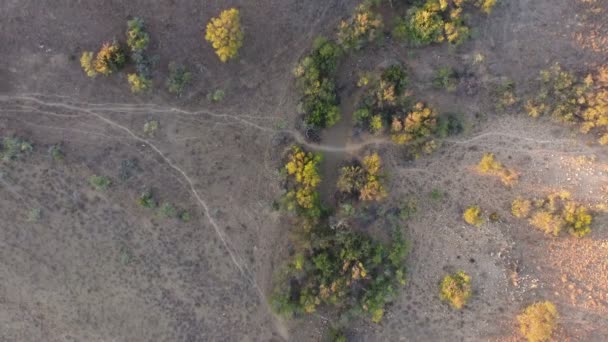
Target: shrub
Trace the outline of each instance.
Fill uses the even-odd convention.
[[[471,279],[464,271],[460,271],[452,275],[446,275],[443,279],[440,285],[440,295],[441,299],[448,302],[453,307],[457,309],[462,309],[470,297],[472,292],[470,283]]]
[[[592,216],[588,212],[586,208],[579,205],[574,202],[568,202],[564,204],[562,216],[565,222],[565,225],[571,235],[578,237],[582,237],[588,234],[591,230],[590,225],[592,221]]]
[[[186,210],[182,210],[179,214],[179,219],[183,222],[189,222],[191,220],[191,216],[190,212]]]
[[[364,3],[357,6],[352,16],[349,20],[345,20],[340,23],[337,37],[338,43],[345,49],[361,49],[365,43],[375,41],[382,33],[382,19],[380,15],[373,12],[370,5],[368,3]]]
[[[111,43],[104,43],[102,47],[97,54],[94,63],[94,67],[96,72],[107,76],[116,71],[122,68],[126,62],[126,58],[124,53],[122,49],[118,43],[115,41]]]
[[[232,7],[231,9],[222,11],[219,16],[211,19],[206,28],[205,39],[211,43],[221,61],[224,62],[235,57],[243,42],[244,34],[241,27],[239,10]]]
[[[481,218],[481,210],[479,206],[471,206],[465,210],[463,214],[463,218],[465,222],[471,225],[477,226],[477,227],[484,223],[484,222],[483,218]]]
[[[224,99],[225,95],[225,94],[224,90],[220,89],[218,89],[208,94],[207,99],[212,102],[220,102]]]
[[[94,175],[89,178],[89,182],[94,189],[98,191],[106,191],[112,184],[112,182],[110,178],[106,176],[102,176]]]
[[[177,210],[174,205],[168,202],[166,202],[161,205],[158,212],[164,217],[167,218],[175,218],[177,215]]]
[[[441,138],[445,138],[452,135],[456,135],[461,133],[464,129],[462,119],[462,114],[452,114],[452,113],[445,116],[438,118],[436,127],[434,132]]]
[[[136,94],[149,91],[152,85],[152,81],[142,75],[131,73],[132,74],[128,74],[128,81],[131,87],[131,92],[135,94]]]
[[[558,313],[554,304],[548,301],[543,302],[539,302],[531,305],[526,308],[523,313],[517,316],[520,327],[520,331],[525,338],[530,342],[540,342],[549,340],[557,323]]]
[[[150,120],[145,123],[143,128],[144,134],[145,134],[150,137],[154,137],[159,127],[159,122],[155,120]]]
[[[0,156],[3,161],[8,162],[12,160],[18,159],[27,154],[31,153],[33,150],[33,146],[31,142],[19,138],[13,137],[5,137],[2,141],[2,145],[0,151]]]
[[[340,174],[338,179],[337,186],[338,190],[345,193],[355,193],[359,192],[364,185],[366,176],[364,170],[360,166],[355,165],[351,166],[345,166],[340,169]]]
[[[552,215],[549,211],[540,211],[533,214],[529,222],[533,226],[543,231],[547,234],[552,234],[555,236],[559,235],[560,232],[564,223],[560,217]]]
[[[509,108],[518,103],[518,99],[515,93],[515,86],[514,82],[508,80],[496,85],[492,91],[492,94],[495,99],[496,103],[496,110],[503,111]]]
[[[531,201],[523,199],[515,199],[512,203],[512,208],[511,210],[513,215],[518,218],[526,218],[530,214],[531,206],[532,205]]]
[[[493,8],[496,4],[497,0],[476,0],[473,2],[475,6],[479,7],[484,13],[489,14],[492,12]]]
[[[84,51],[80,59],[80,63],[82,68],[88,77],[89,77],[93,78],[97,76],[97,71],[95,70],[94,61],[94,53],[89,51]]]
[[[433,86],[440,89],[444,89],[448,91],[448,92],[452,92],[456,90],[457,86],[457,75],[455,71],[451,68],[446,66],[447,67],[442,67],[436,70],[435,75],[433,82]]]
[[[128,29],[126,30],[127,44],[132,51],[145,50],[149,43],[150,39],[149,35],[145,30],[144,25],[144,21],[140,18],[136,17],[127,22]]]
[[[41,216],[41,209],[39,208],[32,208],[32,209],[28,211],[27,217],[27,221],[32,223],[36,223],[40,220]]]
[[[187,71],[186,67],[182,65],[171,62],[169,65],[169,75],[166,81],[166,86],[169,93],[181,96],[186,86],[190,83],[191,79],[191,73]]]
[[[63,161],[65,157],[65,153],[63,151],[61,144],[54,144],[56,145],[52,145],[49,149],[49,153],[54,161]]]
[[[490,153],[486,153],[482,158],[477,166],[478,171],[483,174],[486,174],[496,176],[500,178],[503,184],[508,185],[506,186],[512,185],[516,182],[518,178],[518,173],[511,169],[506,169],[500,162],[496,160],[494,154]]]
[[[151,190],[147,190],[143,192],[142,192],[138,198],[137,203],[141,206],[145,208],[152,209],[157,207],[157,202],[155,199]]]
[[[406,22],[406,26],[403,30],[407,32],[407,36],[411,42],[417,45],[427,45],[436,42],[441,42],[445,39],[443,35],[444,23],[439,12],[430,6],[431,2],[430,0],[422,7],[414,8],[409,10]]]

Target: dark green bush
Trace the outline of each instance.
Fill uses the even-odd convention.
[[[169,93],[181,96],[184,89],[191,81],[191,73],[187,71],[186,67],[182,65],[171,62],[169,65],[169,75],[166,81],[166,86]]]

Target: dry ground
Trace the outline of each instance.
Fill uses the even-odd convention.
[[[0,136],[17,135],[35,142],[35,152],[24,160],[2,165],[0,172],[0,341],[312,341],[321,339],[328,321],[320,315],[287,322],[273,316],[265,303],[273,271],[284,258],[287,229],[270,205],[280,194],[277,169],[281,153],[290,142],[302,140],[294,127],[297,99],[291,70],[317,34],[330,34],[338,21],[355,7],[356,1],[102,1],[38,1],[10,0],[0,3]],[[317,149],[335,152],[336,161],[366,149],[379,149],[389,164],[392,204],[404,197],[417,197],[420,208],[417,216],[405,229],[412,243],[409,282],[381,325],[358,322],[347,333],[354,341],[457,341],[518,340],[514,317],[526,305],[536,300],[554,300],[561,314],[557,340],[598,341],[608,340],[608,240],[605,215],[598,216],[589,239],[548,238],[509,215],[509,203],[516,195],[535,196],[549,189],[566,188],[582,201],[607,203],[608,154],[571,131],[546,121],[534,121],[516,113],[496,112],[490,86],[506,77],[515,81],[520,96],[535,90],[531,78],[553,62],[582,71],[608,62],[606,50],[608,0],[516,0],[502,1],[490,18],[475,18],[475,39],[454,50],[440,45],[413,51],[388,43],[351,56],[340,69],[346,81],[357,70],[370,70],[389,61],[400,60],[410,67],[415,95],[445,112],[464,112],[468,123],[464,134],[444,142],[436,153],[410,162],[399,149],[378,141],[351,141],[345,148],[323,145]],[[152,37],[151,54],[159,57],[154,71],[156,91],[140,98],[128,94],[125,74],[90,81],[80,70],[77,59],[83,49],[95,49],[102,41],[122,36],[129,16],[144,17]],[[202,38],[203,24],[229,5],[240,7],[247,36],[238,61],[222,65]],[[436,288],[445,272],[463,268],[473,276],[474,296],[463,312],[453,311],[439,301]],[[472,168],[484,152],[495,152],[500,160],[522,172],[521,182],[509,190],[494,179],[477,175]],[[136,195],[151,186],[161,199],[191,210],[194,219],[187,223],[164,219],[135,205]],[[444,64],[466,69],[474,75],[471,90],[447,94],[430,88],[433,69]],[[185,96],[177,100],[161,89],[169,60],[192,66],[194,83]],[[463,207],[478,202],[486,212],[499,212],[501,220],[478,229],[464,225],[460,218]],[[113,187],[105,193],[93,192],[86,180],[95,173],[113,177]],[[122,162],[136,158],[140,171],[124,182],[119,176]],[[49,159],[47,148],[61,141],[67,158],[62,164]],[[154,139],[143,136],[142,125],[151,118],[160,121],[160,132]],[[228,94],[221,104],[209,104],[205,94],[220,87]],[[39,223],[26,221],[30,208],[43,209]],[[471,64],[474,53],[484,54],[485,62],[478,67]],[[440,201],[431,200],[428,193],[435,188],[445,193]]]

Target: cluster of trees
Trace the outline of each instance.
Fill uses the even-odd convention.
[[[335,124],[339,120],[340,116],[338,104],[338,98],[334,78],[339,58],[342,52],[338,45],[322,37],[318,37],[314,42],[312,51],[309,56],[304,57],[296,67],[294,73],[298,80],[298,85],[303,95],[302,102],[302,109],[306,115],[306,122],[317,127],[329,127]]]
[[[240,12],[235,7],[227,10],[222,11],[219,16],[211,19],[206,28],[205,39],[211,43],[217,55],[222,62],[225,62],[236,57],[239,49],[240,49],[243,43],[244,35],[240,21]]]
[[[512,212],[514,216],[524,219],[529,217],[529,223],[547,234],[559,235],[561,231],[565,230],[572,235],[578,237],[582,237],[588,234],[591,230],[592,216],[587,208],[578,202],[571,200],[571,194],[565,191],[553,193],[544,198],[538,199],[533,201],[520,198],[515,199],[512,203]]]
[[[313,313],[321,306],[335,307],[347,319],[354,315],[366,315],[374,322],[379,322],[384,315],[386,305],[395,297],[397,288],[405,283],[405,268],[406,244],[399,229],[395,230],[391,244],[387,244],[376,241],[370,237],[356,232],[346,223],[338,227],[330,225],[332,210],[321,206],[317,189],[321,180],[318,170],[321,155],[305,151],[295,145],[288,155],[285,167],[287,192],[284,199],[288,209],[292,209],[296,216],[291,218],[294,226],[291,236],[293,253],[285,266],[277,275],[271,302],[276,312],[288,316]],[[387,194],[380,183],[381,171],[381,160],[377,154],[370,154],[359,164],[343,168],[339,187],[345,191],[355,193],[364,200],[378,199]]]
[[[514,170],[505,168],[501,162],[496,159],[494,153],[485,153],[477,166],[477,170],[482,174],[486,175],[490,175],[498,177],[504,185],[510,186],[516,183],[519,177],[518,173]]]
[[[540,90],[536,97],[527,101],[525,108],[530,116],[537,117],[544,115],[550,115],[559,121],[579,124],[581,133],[597,132],[599,136],[599,142],[603,145],[608,144],[608,67],[599,68],[595,75],[590,74],[583,78],[577,77],[574,73],[563,70],[558,63],[550,68],[540,72]]]
[[[382,175],[381,164],[381,159],[377,153],[373,153],[364,157],[361,165],[356,161],[351,165],[344,166],[340,170],[340,175],[338,179],[337,186],[338,190],[346,194],[351,195],[363,201],[378,201],[386,197],[387,195],[383,181],[385,177]]]
[[[133,93],[139,93],[147,91],[151,88],[152,84],[151,77],[150,64],[145,52],[149,44],[150,40],[149,34],[145,30],[143,19],[135,17],[127,22],[127,29],[126,33],[127,41],[127,45],[131,52],[131,59],[134,63],[136,72],[127,74],[127,77]]]
[[[455,44],[459,44],[465,41],[470,35],[470,29],[466,24],[463,15],[464,10],[467,4],[471,5],[480,9],[484,12],[489,14],[495,4],[496,0],[426,0],[423,4],[410,8],[405,17],[398,20],[393,30],[393,35],[395,38],[408,41],[414,45],[426,45],[446,41]]]
[[[90,51],[84,51],[80,59],[81,66],[87,75],[92,78],[97,76],[99,74],[106,76],[111,74],[122,68],[126,62],[126,56],[121,46],[117,41],[104,43],[96,55]]]

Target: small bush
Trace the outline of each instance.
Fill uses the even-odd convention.
[[[359,192],[365,183],[365,172],[360,166],[354,165],[352,166],[345,166],[340,169],[340,174],[338,179],[337,186],[338,190],[345,193],[354,193]]]
[[[471,206],[464,211],[463,216],[464,221],[467,223],[478,227],[485,222],[482,217],[481,219],[481,210],[479,206]]]
[[[492,91],[492,95],[495,99],[496,103],[496,110],[503,111],[517,104],[519,100],[515,93],[515,83],[509,80],[508,80],[496,85]]]
[[[84,51],[80,59],[80,63],[83,70],[86,74],[89,77],[93,78],[97,76],[97,71],[95,70],[94,61],[94,53],[89,51]]]
[[[444,194],[441,190],[437,189],[433,189],[430,194],[431,199],[435,201],[438,201],[442,199],[444,195]]]
[[[159,122],[155,120],[150,120],[145,123],[143,128],[144,134],[148,136],[149,137],[153,137],[155,136],[157,131],[158,131],[159,126]]]
[[[517,316],[520,327],[520,331],[525,338],[530,342],[539,342],[546,341],[550,339],[557,323],[558,313],[554,304],[548,301],[543,302],[539,302],[531,305],[526,308],[523,313]]]
[[[493,9],[496,4],[497,0],[477,0],[473,1],[474,5],[480,8],[484,13],[489,14],[491,13]]]
[[[166,82],[166,86],[169,93],[181,96],[186,86],[190,83],[191,79],[191,73],[187,71],[186,67],[182,65],[171,62],[169,65],[169,75]]]
[[[404,144],[415,140],[429,137],[435,129],[437,122],[437,113],[432,109],[421,102],[420,102],[415,105],[413,109],[404,119],[394,118],[391,127],[391,137],[394,142],[398,144]]]
[[[27,221],[32,223],[36,223],[40,220],[41,216],[41,209],[39,208],[34,208],[30,210],[29,209],[27,216]]]
[[[225,95],[225,94],[224,90],[218,89],[207,95],[207,99],[212,102],[220,102],[224,99]]]
[[[61,144],[54,144],[56,145],[52,145],[49,149],[49,154],[51,155],[52,159],[59,162],[59,161],[63,161],[65,157],[65,153],[63,151]]]
[[[472,279],[465,272],[461,271],[451,275],[446,275],[443,279],[440,285],[440,295],[441,299],[448,302],[452,306],[457,309],[462,309],[471,295],[472,291],[470,283]]]
[[[494,154],[490,153],[486,153],[482,158],[477,166],[478,171],[483,174],[486,174],[496,176],[500,178],[503,184],[508,186],[512,185],[517,182],[519,176],[514,170],[510,169],[506,169],[500,162],[496,160]]]
[[[102,48],[98,52],[95,59],[94,63],[94,67],[96,72],[106,76],[111,74],[116,71],[122,68],[126,62],[126,57],[120,45],[115,41],[111,43],[108,42],[103,44]]]
[[[161,205],[159,209],[159,213],[165,218],[173,218],[177,217],[177,210],[174,205],[168,202],[166,202]]]
[[[512,203],[512,208],[511,210],[513,215],[518,218],[525,218],[529,216],[531,209],[532,205],[531,201],[523,199],[515,199]]]
[[[152,85],[152,81],[144,76],[139,74],[131,73],[132,74],[128,74],[128,81],[130,85],[131,92],[135,94],[146,92],[150,90]]]
[[[106,176],[102,176],[94,175],[89,178],[89,182],[94,189],[98,191],[106,191],[112,184],[112,182],[110,178]]]
[[[231,9],[222,11],[219,16],[211,19],[206,28],[205,39],[211,43],[217,55],[223,63],[224,62],[235,57],[236,57],[238,51],[242,45],[244,36],[240,21],[240,14],[238,9],[233,8]]]
[[[186,210],[182,210],[179,214],[179,219],[183,222],[189,222],[191,220],[191,216],[190,212]]]
[[[32,143],[26,140],[21,139],[14,137],[5,137],[2,141],[0,152],[0,156],[3,161],[7,162],[21,158],[21,157],[30,153],[33,151],[33,147]]]
[[[552,215],[549,211],[540,211],[533,214],[531,219],[529,221],[531,225],[541,230],[547,234],[553,234],[554,236],[558,236],[564,224],[563,220],[560,217]]]
[[[151,190],[147,190],[140,194],[140,195],[137,200],[137,203],[141,206],[145,208],[152,209],[157,207],[157,202],[155,199]]]
[[[433,81],[433,85],[435,88],[448,90],[446,91],[451,92],[456,91],[457,85],[457,74],[452,68],[448,67],[442,67],[437,69],[435,73],[435,77]]]

